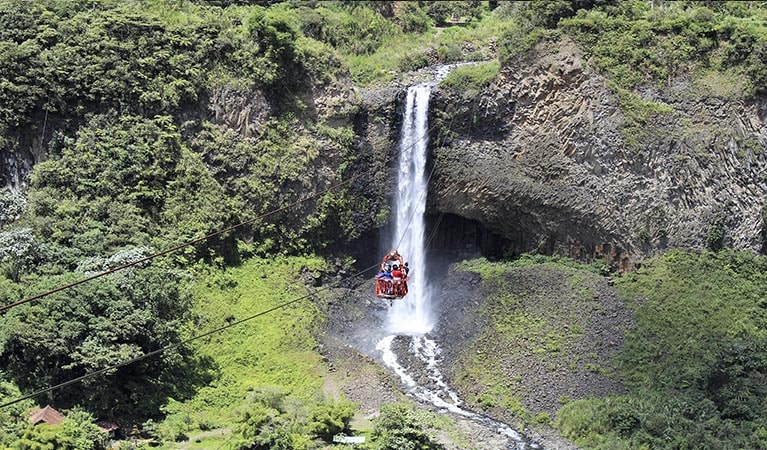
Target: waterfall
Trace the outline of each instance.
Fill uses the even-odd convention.
[[[427,116],[430,96],[433,83],[422,83],[408,89],[399,147],[399,169],[397,185],[395,233],[392,240],[392,248],[397,248],[409,264],[411,272],[409,284],[409,292],[404,301],[395,301],[390,311],[388,319],[388,328],[391,333],[404,334],[422,334],[431,330],[433,325],[430,307],[430,291],[426,278],[426,254],[424,241],[425,231],[424,217],[428,182],[425,171],[428,141]]]
[[[436,342],[428,336],[434,325],[432,302],[433,290],[427,280],[425,230],[425,210],[429,178],[426,173],[428,138],[428,108],[432,88],[448,73],[452,66],[443,66],[438,72],[435,80],[408,88],[399,145],[399,166],[395,207],[396,215],[395,233],[391,238],[391,249],[397,249],[402,257],[409,263],[410,277],[407,296],[400,300],[394,300],[387,316],[387,329],[390,334],[379,341],[375,349],[381,352],[383,363],[397,374],[407,389],[407,394],[443,410],[473,421],[508,438],[505,448],[517,450],[540,449],[539,445],[527,442],[518,432],[506,424],[461,408],[462,400],[445,382],[437,364],[441,353]],[[402,366],[392,348],[397,337],[409,341],[408,352],[423,368],[419,377],[409,372],[414,368]],[[420,385],[416,380],[426,380],[426,385]]]

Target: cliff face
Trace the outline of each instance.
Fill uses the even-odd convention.
[[[444,135],[453,138],[433,152],[438,175],[430,196],[434,210],[469,218],[511,241],[513,253],[534,250],[567,254],[586,259],[602,257],[627,270],[635,257],[650,255],[668,247],[698,248],[721,245],[758,250],[762,247],[762,208],[765,203],[767,158],[767,101],[732,101],[705,91],[691,80],[679,80],[661,91],[649,90],[636,97],[619,97],[585,59],[576,44],[565,42],[537,47],[534,58],[503,68],[498,79],[478,93],[460,93],[444,89],[434,92],[431,110]]]
[[[761,251],[764,244],[763,217],[767,186],[767,99],[744,101],[724,88],[710,90],[700,80],[678,79],[662,90],[648,89],[638,94],[618,94],[585,59],[577,44],[566,42],[541,44],[529,59],[505,66],[497,78],[478,92],[460,92],[438,86],[431,96],[432,162],[437,166],[429,194],[430,214],[448,213],[436,240],[446,246],[469,235],[482,238],[483,251],[498,254],[532,251],[564,254],[582,259],[602,258],[621,269],[631,269],[634,260],[670,247],[699,248],[722,245]],[[386,87],[356,91],[347,79],[303,93],[307,123],[318,120],[332,127],[352,126],[355,134],[353,165],[343,174],[338,174],[339,155],[317,159],[314,173],[359,178],[351,187],[357,197],[369,199],[363,215],[357,218],[360,233],[377,228],[388,216],[385,204],[395,160],[396,145],[405,87],[433,76],[429,70],[407,75]],[[272,114],[274,106],[260,93],[224,89],[210,93],[197,110],[188,112],[186,120],[206,119],[234,131],[242,139],[254,139]],[[33,164],[45,158],[46,143],[24,137],[1,153],[3,185],[19,187]],[[46,135],[54,135],[55,122],[49,120]],[[326,153],[334,144],[328,141],[321,146]]]

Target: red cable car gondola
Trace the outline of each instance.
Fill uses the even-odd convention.
[[[374,277],[376,281],[375,292],[376,297],[390,300],[403,298],[407,295],[408,291],[407,281],[409,280],[408,273],[409,270],[408,265],[400,255],[397,250],[393,250],[383,257],[381,265],[381,272]]]

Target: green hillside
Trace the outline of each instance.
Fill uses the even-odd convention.
[[[377,151],[378,146],[395,148],[394,105],[375,105],[371,97],[407,83],[416,71],[439,64],[472,61],[480,64],[456,69],[443,85],[475,96],[514,64],[534,57],[537,43],[574,42],[605,80],[626,119],[622,125],[626,146],[638,145],[653,130],[644,125],[668,106],[641,98],[638,92],[648,87],[663,89],[684,76],[695,88],[732,102],[763,102],[767,84],[767,3],[752,1],[495,1],[0,0],[0,449],[79,449],[107,448],[107,436],[95,424],[103,421],[119,424],[119,448],[333,448],[332,437],[339,433],[365,433],[370,448],[442,448],[433,432],[458,435],[445,421],[406,404],[384,405],[377,420],[352,430],[352,418],[361,410],[328,381],[335,375],[319,349],[329,319],[323,301],[346,297],[327,280],[350,281],[352,247],[357,254],[360,238],[375,240],[391,214],[388,178],[392,153]],[[562,410],[536,410],[523,406],[518,380],[498,361],[518,356],[524,348],[553,365],[582,334],[587,322],[578,309],[595,307],[591,284],[605,283],[607,267],[543,262],[563,281],[572,307],[542,316],[540,305],[559,308],[551,297],[512,291],[502,275],[540,269],[537,260],[468,263],[462,268],[507,291],[488,297],[478,314],[492,324],[457,363],[456,380],[480,409],[522,424],[550,425],[584,448],[767,448],[763,303],[766,294],[764,259],[722,248],[713,227],[710,248],[719,252],[687,253],[674,250],[623,276],[614,273],[619,300],[636,318],[616,358],[579,360],[584,369],[623,384],[627,392],[612,396],[562,402]],[[66,416],[60,425],[30,426],[28,413],[51,404]],[[79,281],[115,268],[115,272],[80,284]],[[373,264],[370,242],[362,242]]]

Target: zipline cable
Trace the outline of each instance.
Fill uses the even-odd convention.
[[[321,292],[337,285],[344,281],[352,279],[369,271],[374,268],[378,268],[379,264],[375,264],[350,276],[334,282],[307,294],[262,311],[247,317],[178,342],[112,365],[67,381],[36,391],[0,405],[0,409],[7,407],[27,399],[56,390],[105,373],[110,371],[179,347],[202,338],[215,334],[286,307],[308,298]]]
[[[286,210],[350,183],[367,173],[363,172],[308,196],[266,213],[196,239],[191,240],[164,250],[98,273],[64,285],[0,307],[0,315],[10,309],[42,298],[94,280],[105,276],[137,265],[179,250],[244,226]],[[398,150],[384,160],[383,163],[388,163],[402,152],[415,145],[422,140],[427,138],[429,134],[436,126],[429,127],[423,136],[408,146]]]
[[[7,407],[20,402],[79,382],[105,373],[110,371],[133,363],[184,345],[202,338],[210,336],[286,307],[308,298],[318,293],[340,284],[345,281],[353,279],[375,268],[380,267],[377,263],[354,274],[329,284],[321,288],[307,294],[244,318],[214,329],[147,353],[112,365],[67,381],[36,391],[0,405],[0,409]],[[432,238],[436,230],[432,230]],[[435,226],[439,225],[439,220]],[[407,231],[407,226],[403,233]]]

